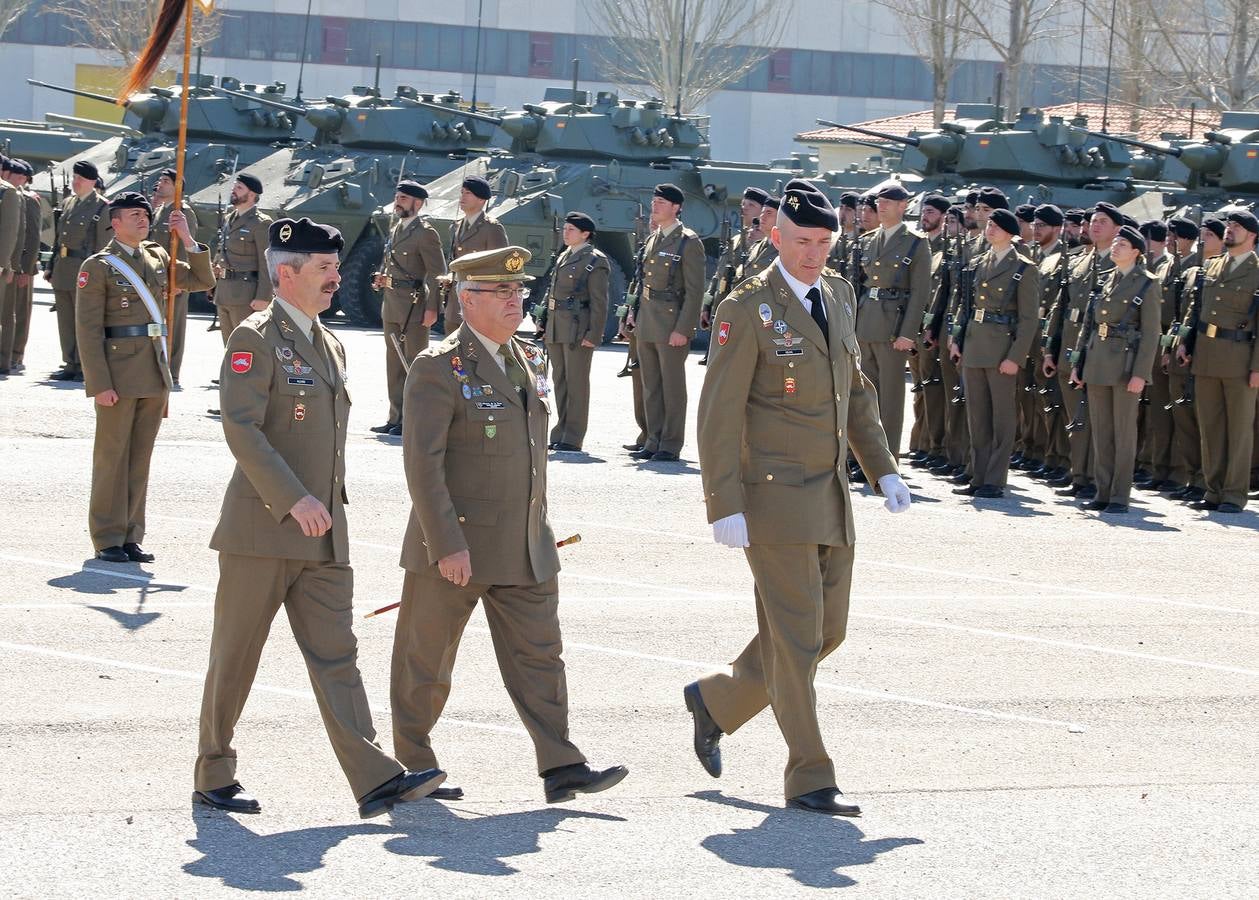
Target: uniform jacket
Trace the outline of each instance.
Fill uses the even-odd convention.
[[[1172,264],[1168,267],[1164,284],[1164,320],[1170,324],[1165,331],[1174,338],[1179,324],[1183,319],[1188,308],[1193,280],[1188,277],[1189,270],[1202,266],[1201,250],[1195,247],[1191,252],[1177,260],[1173,259]]]
[[[882,229],[877,229],[862,241],[864,288],[858,302],[857,336],[860,341],[877,343],[893,341],[899,337],[914,339],[918,333],[931,294],[931,252],[928,237],[904,225],[892,237],[884,239]],[[893,291],[897,293],[876,299],[870,294],[873,289]]]
[[[453,260],[470,253],[507,247],[509,243],[505,229],[498,220],[482,212],[470,226],[463,217],[452,223],[450,232],[451,248],[450,259]]]
[[[167,202],[156,209],[150,231],[150,240],[155,242],[169,253],[171,243],[170,216],[174,206]],[[183,211],[187,220],[190,231],[195,235],[198,228],[198,221],[195,211],[185,204]],[[187,251],[181,240],[179,247],[178,259],[187,261]],[[180,287],[181,293],[184,288]]]
[[[25,198],[21,190],[5,181],[0,180],[0,269],[9,272],[20,272],[23,252],[25,247],[26,207]]]
[[[542,395],[546,388],[541,354],[513,338],[509,347],[530,380],[524,399],[475,335],[464,325],[442,342],[421,352],[410,367],[404,391],[403,442],[404,467],[412,504],[400,564],[409,571],[423,572],[446,556],[468,549],[474,584],[525,585],[546,582],[560,570],[554,534],[547,520],[546,485],[548,406]]]
[[[269,229],[272,219],[255,206],[243,213],[233,212],[226,217],[221,238],[219,255],[216,261],[225,270],[215,290],[214,302],[219,305],[246,306],[255,301],[269,301],[272,296],[272,288],[265,258],[265,251],[269,242]],[[232,278],[237,273],[244,277]]]
[[[1110,274],[1092,316],[1081,332],[1076,347],[1077,353],[1088,345],[1082,376],[1087,385],[1124,386],[1133,375],[1150,382],[1155,358],[1158,351],[1159,320],[1163,294],[1161,280],[1137,264],[1127,275],[1121,277],[1116,269]]]
[[[1160,282],[1160,297],[1164,299],[1160,303],[1160,332],[1165,331],[1170,327],[1172,320],[1173,306],[1167,300],[1171,294],[1171,286],[1174,279],[1175,267],[1173,258],[1169,254],[1165,254],[1154,260],[1152,264],[1146,263],[1146,269]]]
[[[39,196],[34,191],[26,190],[24,194],[25,205],[24,212],[25,217],[24,244],[21,260],[21,272],[33,275],[38,271],[41,241],[42,209]]]
[[[778,258],[778,250],[767,235],[751,245],[746,262],[737,273],[740,281],[762,272]]]
[[[1202,332],[1198,333],[1191,368],[1191,374],[1219,378],[1247,378],[1250,372],[1259,371],[1259,343],[1255,340],[1259,329],[1259,258],[1251,251],[1234,270],[1229,267],[1230,256],[1226,253],[1207,261],[1201,297],[1195,296],[1189,301],[1201,325],[1248,333],[1250,338],[1238,341],[1219,336],[1213,338]],[[1194,279],[1190,279],[1186,291],[1193,291]]]
[[[346,385],[345,351],[334,335],[323,329],[330,360],[326,360],[278,303],[249,316],[230,336],[220,373],[220,403],[224,435],[237,464],[227,487],[218,523],[210,543],[211,549],[238,555],[342,563],[348,562],[344,449],[351,400]],[[318,538],[306,537],[289,512],[308,493],[322,502],[334,522],[329,532]]]
[[[51,285],[55,291],[74,291],[80,269],[84,261],[110,242],[112,235],[109,224],[108,201],[92,190],[82,199],[72,195],[62,201],[53,251]]]
[[[381,271],[392,279],[393,286],[384,290],[384,315],[393,320],[404,320],[412,303],[418,307],[411,315],[417,323],[426,309],[437,310],[439,302],[437,278],[447,273],[439,235],[426,217],[413,215],[407,219],[398,221],[393,225],[382,261]]]
[[[775,265],[739,285],[716,309],[713,341],[698,409],[698,438],[704,494],[709,522],[745,512],[751,543],[852,545],[855,535],[848,489],[846,459],[849,445],[872,481],[897,470],[879,420],[874,388],[860,371],[858,344],[854,329],[855,300],[850,284],[831,272],[824,278],[822,292],[829,331],[829,344]]]
[[[116,253],[145,281],[165,318],[169,258],[166,249],[151,241],[141,242],[138,261],[113,239],[101,251],[84,262],[79,276],[75,309],[77,344],[83,368],[86,394],[92,396],[111,389],[126,399],[161,396],[171,386],[168,362],[162,359],[160,338],[147,336],[106,337],[106,328],[148,325],[154,321],[147,307],[127,279],[105,260],[106,255]],[[202,252],[190,254],[188,262],[179,262],[179,280],[190,290],[207,290],[215,285],[208,252],[202,247]]]
[[[715,270],[709,284],[703,307],[707,312],[742,279],[738,271],[740,258],[746,245],[750,251],[750,246],[757,242],[750,239],[751,229],[741,229],[733,235],[726,250],[718,256]],[[728,270],[733,272],[731,283],[724,283],[725,274]]]
[[[547,343],[575,345],[586,339],[596,346],[602,343],[604,325],[607,317],[610,264],[608,257],[590,244],[586,244],[575,252],[567,248],[557,261],[547,302],[545,339]]]
[[[1060,242],[1051,248],[1048,253],[1042,253],[1038,264],[1039,276],[1039,292],[1037,314],[1042,337],[1053,305],[1061,297],[1062,289],[1063,266],[1066,265],[1066,275],[1069,282],[1070,274],[1070,257],[1064,254],[1065,246]]]
[[[666,236],[658,229],[652,232],[645,245],[642,282],[643,286],[642,297],[635,318],[637,340],[650,343],[667,343],[670,333],[676,332],[690,338],[695,332],[704,291],[705,253],[702,242],[694,231],[680,223]]]
[[[1064,351],[1069,351],[1076,347],[1093,287],[1093,261],[1096,251],[1090,246],[1087,250],[1076,250],[1071,253],[1069,262],[1070,272],[1068,288],[1069,303],[1065,306],[1057,298],[1049,311],[1049,319],[1045,327],[1047,334],[1055,333],[1061,324],[1061,358],[1054,361],[1063,366],[1068,365]],[[1097,266],[1097,283],[1099,292],[1108,274],[1113,269],[1114,264],[1108,254],[1099,259]]]
[[[1021,366],[1026,360],[1034,339],[1040,332],[1037,306],[1040,299],[1039,269],[1016,245],[1000,261],[996,261],[991,250],[986,250],[975,263],[974,282],[974,299],[971,320],[967,323],[962,363],[965,367],[995,368],[1006,358]],[[997,321],[989,316],[1005,318],[1011,321]]]

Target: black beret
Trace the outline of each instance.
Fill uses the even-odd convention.
[[[813,228],[825,228],[832,232],[838,231],[839,225],[838,215],[827,196],[811,183],[800,179],[794,179],[787,183],[782,196],[781,214],[798,226]]]
[[[1160,220],[1155,219],[1147,221],[1141,224],[1139,230],[1144,237],[1148,240],[1161,243],[1166,241],[1168,234],[1168,229],[1166,224]]]
[[[1121,226],[1125,224],[1124,219],[1124,214],[1119,211],[1115,205],[1108,202],[1102,201],[1097,204],[1093,210],[1093,214],[1102,214],[1109,218],[1117,225]]]
[[[340,253],[344,248],[344,240],[339,230],[331,226],[316,223],[305,217],[299,220],[284,218],[273,221],[269,229],[269,249],[297,253],[317,254]]]
[[[877,210],[877,198],[873,192],[867,192],[859,196],[859,203],[872,209]]]
[[[0,154],[0,171],[12,171],[14,161]]]
[[[429,195],[424,186],[413,180],[401,180],[396,187],[396,192],[415,198],[423,200],[427,200]]]
[[[973,190],[966,193],[964,201],[965,205],[970,205],[972,206],[977,204],[979,200],[979,191]]]
[[[931,207],[942,213],[948,212],[950,205],[949,200],[940,194],[933,193],[927,195],[923,198],[922,205]]]
[[[1014,210],[1015,215],[1020,221],[1031,224],[1035,219],[1036,207],[1032,204],[1020,204]]]
[[[1078,208],[1071,208],[1064,215],[1064,220],[1082,226],[1086,217],[1085,210]]]
[[[20,159],[10,160],[11,170],[29,178],[34,178],[34,168],[29,162]]]
[[[72,165],[73,174],[95,181],[100,177],[97,167],[89,161],[85,160],[79,160]]]
[[[757,187],[747,187],[743,193],[743,200],[749,200],[760,205],[764,205],[769,196],[767,192]]]
[[[1230,212],[1227,218],[1228,222],[1235,223],[1239,225],[1255,235],[1259,235],[1259,219],[1252,212],[1241,210]]]
[[[1203,220],[1201,224],[1201,228],[1211,232],[1219,239],[1223,239],[1225,228],[1225,222],[1215,217],[1210,217]]]
[[[998,209],[1009,210],[1009,203],[1007,197],[1003,192],[994,187],[985,186],[979,190],[978,195],[977,204],[985,205],[993,209]]]
[[[248,189],[257,195],[261,196],[263,192],[263,188],[261,180],[254,175],[247,173],[238,173],[236,179]]]
[[[966,211],[962,206],[956,205],[948,207],[947,215],[954,217],[960,224],[965,222]]]
[[[769,208],[776,210],[780,209],[781,199],[777,197],[768,196],[762,205]]]
[[[1001,208],[995,208],[992,213],[989,220],[990,222],[1013,236],[1019,236],[1021,232],[1019,222],[1016,216],[1007,209]]]
[[[1136,219],[1124,213],[1121,220],[1123,225],[1139,231],[1140,225]]]
[[[1170,230],[1179,238],[1190,240],[1196,240],[1200,233],[1200,229],[1195,223],[1188,219],[1180,216],[1173,216],[1167,223]]]
[[[596,230],[596,226],[594,220],[584,212],[574,211],[566,215],[564,221],[582,231],[593,234]]]
[[[1034,213],[1034,219],[1052,227],[1062,226],[1064,222],[1064,215],[1061,209],[1055,205],[1051,204],[1043,204],[1035,208]]]
[[[168,168],[160,171],[159,173],[159,177],[167,177],[172,183],[176,183],[178,179],[178,174],[176,168]]]
[[[1125,225],[1121,227],[1116,235],[1116,239],[1123,239],[1129,243],[1140,252],[1146,251],[1146,242],[1139,229],[1128,225]]]
[[[485,178],[478,176],[467,176],[462,183],[462,188],[467,190],[475,196],[483,200],[489,200],[492,195],[492,190],[490,184]]]
[[[122,192],[112,197],[109,203],[109,211],[139,208],[143,209],[152,217],[152,207],[149,201],[143,194],[136,192]]]
[[[656,186],[653,193],[653,197],[659,197],[671,203],[682,205],[685,198],[683,192],[676,185],[669,183],[664,183]]]
[[[873,192],[876,199],[886,199],[896,201],[906,201],[911,196],[899,182],[890,181],[875,188]]]
[[[840,206],[856,210],[861,195],[855,191],[843,191],[840,196]]]

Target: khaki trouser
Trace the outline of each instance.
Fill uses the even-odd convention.
[[[913,419],[910,431],[908,447],[909,451],[927,451],[926,399],[924,395],[922,365],[922,356],[919,352],[909,356],[908,365],[911,375],[911,383],[918,389],[912,392],[911,408]]]
[[[1060,368],[1057,373],[1063,406],[1063,417],[1067,425],[1074,421],[1083,423],[1082,427],[1068,433],[1070,464],[1073,484],[1082,486],[1092,484],[1094,475],[1093,442],[1086,402],[1082,410],[1081,406],[1085,398],[1070,382],[1070,371],[1066,368]]]
[[[919,395],[923,402],[923,423],[924,431],[922,439],[923,447],[931,456],[944,456],[946,443],[946,426],[948,398],[945,386],[942,380],[941,368],[936,349],[929,350],[919,345],[919,353],[922,390]]]
[[[880,417],[888,442],[889,449],[894,458],[898,458],[903,435],[904,405],[906,388],[905,383],[905,371],[907,354],[894,350],[890,342],[860,342],[861,362],[862,371],[875,387]]]
[[[954,402],[961,399],[962,393],[955,389],[962,385],[961,369],[950,359],[947,342],[939,347],[940,368],[945,398],[945,448],[948,461],[953,466],[969,466],[971,446],[966,406],[964,402]]]
[[[684,444],[687,406],[687,391],[684,365],[689,351],[689,345],[674,348],[665,343],[645,342],[639,341],[637,346],[642,384],[646,431],[645,450],[670,452],[679,455]]]
[[[1175,402],[1184,397],[1189,384],[1188,366],[1179,366],[1173,358],[1169,379],[1169,390],[1173,404],[1172,415],[1173,432],[1169,479],[1176,483],[1206,489],[1202,471],[1202,445],[1196,409],[1194,402],[1184,403]]]
[[[439,576],[436,564],[424,573],[406,572],[393,649],[391,684],[395,750],[401,762],[413,770],[438,766],[430,733],[440,718],[450,692],[453,668],[464,628],[479,599],[484,599],[484,609],[502,680],[522,722],[534,743],[538,773],[572,764],[584,763],[585,758],[568,737],[568,701],[558,611],[558,583],[555,578],[538,585],[502,586],[471,584],[460,587]]]
[[[549,442],[558,442],[581,447],[588,427],[590,396],[590,374],[594,349],[577,344],[548,343],[547,347],[552,373],[556,422],[549,435]]]
[[[1061,388],[1055,376],[1046,378],[1039,366],[1035,373],[1035,383],[1036,413],[1040,419],[1045,449],[1044,463],[1051,468],[1068,468],[1070,463],[1070,449],[1068,436],[1065,427],[1069,413],[1061,393]]]
[[[20,295],[17,303],[15,316],[16,320],[11,362],[15,364],[24,364],[24,355],[29,335],[29,330],[33,305],[34,275],[31,275],[32,282],[20,289]]]
[[[1040,418],[1036,413],[1035,381],[1030,360],[1021,367],[1017,376],[1016,400],[1018,423],[1015,446],[1026,458],[1043,462],[1044,456],[1043,435],[1039,429]]]
[[[1199,377],[1195,377],[1195,402],[1201,438],[1203,472],[1206,489],[1205,500],[1220,503],[1232,503],[1244,508],[1248,497],[1256,408],[1256,389],[1250,388],[1246,377],[1230,378]]]
[[[1155,481],[1164,481],[1170,478],[1172,465],[1173,413],[1167,406],[1171,403],[1170,376],[1163,371],[1160,363],[1156,361],[1151,381],[1146,391],[1149,402],[1144,408],[1144,427],[1142,433],[1142,459],[1146,462]]]
[[[225,347],[233,330],[255,311],[249,306],[217,304],[218,319],[222,340]]]
[[[1139,394],[1131,394],[1124,385],[1088,385],[1088,409],[1094,449],[1094,474],[1097,490],[1096,501],[1123,504],[1129,504],[1137,449]]]
[[[402,767],[378,747],[369,705],[357,663],[357,643],[352,628],[353,572],[350,565],[220,553],[213,628],[200,720],[199,753],[195,768],[195,788],[204,792],[236,783],[237,754],[231,743],[237,723],[248,697],[273,619],[283,605],[297,643],[301,650],[327,734],[357,800],[402,772]]]
[[[962,366],[962,373],[965,385],[968,423],[971,437],[971,484],[976,487],[986,485],[1004,488],[1007,482],[1009,463],[1017,428],[1017,407],[1016,403],[1017,375],[1002,375],[996,367],[985,368]]]
[[[170,368],[173,382],[178,383],[185,348],[189,298],[188,292],[178,292],[175,297],[174,316],[170,326],[171,353],[170,360]],[[158,299],[164,311],[165,307],[165,297]]]
[[[641,446],[645,446],[647,442],[647,429],[646,416],[643,396],[642,371],[639,361],[638,344],[636,336],[631,332],[627,337],[628,350],[627,357],[634,365],[631,375],[632,398],[635,420],[639,430],[638,436],[634,442]]]
[[[154,445],[163,417],[168,395],[165,391],[161,396],[146,398],[120,398],[111,408],[94,403],[96,419],[89,514],[89,528],[94,550],[119,546],[128,542],[142,543],[145,533],[145,512],[150,465]]]
[[[785,545],[752,545],[744,549],[754,577],[758,632],[732,665],[732,674],[712,674],[699,681],[701,696],[712,718],[725,734],[732,734],[769,704],[789,749],[785,774],[785,796],[789,798],[836,785],[834,766],[825,749],[818,720],[814,681],[818,664],[841,644],[846,634],[854,548],[850,546]]]
[[[69,290],[56,290],[54,295],[61,353],[64,367],[71,372],[82,372],[77,351],[76,322],[75,306],[76,302],[76,292]]]
[[[415,308],[408,323],[406,312],[399,316],[388,313],[383,317],[383,327],[386,356],[386,371],[389,412],[388,423],[399,424],[402,419],[402,399],[407,370],[393,344],[391,335],[397,335],[409,363],[421,352],[429,346],[429,329],[422,324],[423,308]]]
[[[14,351],[16,344],[19,308],[21,305],[24,289],[17,285],[17,276],[14,276],[12,281],[6,285],[0,278],[0,369],[10,368],[14,360]]]

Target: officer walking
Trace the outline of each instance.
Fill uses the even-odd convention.
[[[152,200],[156,204],[150,238],[169,252],[171,244],[170,215],[173,210],[177,173],[175,169],[169,168],[162,171],[155,183]],[[171,356],[170,368],[174,387],[178,387],[186,339],[189,292],[177,281],[174,318],[170,324]],[[194,210],[184,207],[183,212],[193,235],[197,232],[197,218]],[[179,260],[187,261],[186,247],[180,241],[178,253]]]
[[[459,205],[462,216],[450,225],[450,261],[470,253],[502,248],[508,246],[506,231],[498,220],[486,213],[486,207],[492,196],[491,186],[485,178],[478,176],[468,176],[462,181]],[[452,333],[462,321],[458,298],[452,290],[444,308],[444,326],[446,335]]]
[[[272,288],[264,256],[268,245],[268,229],[272,219],[256,207],[263,190],[261,180],[249,173],[238,173],[228,200],[233,209],[225,220],[220,238],[220,254],[216,264],[217,284],[213,300],[217,307],[221,333],[225,345],[235,327],[254,312],[266,309],[272,297]]]
[[[53,289],[63,363],[63,368],[52,374],[51,379],[61,381],[79,381],[84,377],[76,345],[76,319],[75,308],[76,284],[83,262],[110,242],[108,201],[95,191],[99,173],[95,165],[85,160],[74,163],[71,185],[72,194],[62,202],[58,218],[49,280]]]

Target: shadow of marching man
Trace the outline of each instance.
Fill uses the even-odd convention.
[[[919,838],[887,838],[866,842],[864,834],[852,821],[815,815],[790,809],[747,801],[725,796],[719,791],[703,791],[688,795],[694,798],[753,812],[763,812],[768,815],[760,824],[750,828],[736,828],[733,832],[711,835],[700,842],[703,847],[732,865],[783,870],[796,882],[810,887],[825,888],[849,887],[857,884],[856,880],[838,870],[873,863],[879,855],[901,847],[924,844]]]

